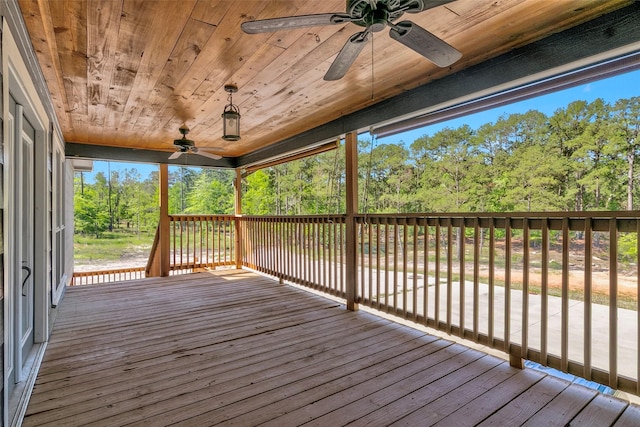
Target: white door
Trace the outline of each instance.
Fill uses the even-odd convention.
[[[14,236],[11,240],[14,254],[10,260],[13,271],[9,299],[9,349],[8,384],[10,393],[13,384],[23,381],[26,373],[24,367],[34,343],[34,282],[33,278],[34,258],[34,151],[35,129],[24,116],[22,107],[12,99],[10,119],[13,123],[13,171],[12,178],[13,198],[9,209],[13,209],[11,225]]]
[[[19,148],[20,186],[18,198],[22,207],[15,230],[20,230],[19,244],[21,251],[21,271],[17,285],[18,289],[17,295],[19,299],[19,316],[20,358],[19,362],[20,372],[33,346],[34,340],[34,283],[33,279],[34,259],[34,155],[35,129],[23,116],[22,123],[22,133]],[[18,381],[23,380],[22,375],[19,375]]]

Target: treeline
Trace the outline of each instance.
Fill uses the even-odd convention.
[[[613,106],[598,98],[592,102],[576,101],[548,116],[536,110],[503,116],[474,130],[466,125],[455,128],[445,128],[432,135],[426,135],[408,144],[379,144],[374,140],[359,142],[359,211],[373,213],[549,211],[622,210],[638,209],[638,156],[640,152],[640,97],[619,100]],[[313,214],[344,211],[344,152],[338,150],[254,173],[248,177],[244,205],[246,213],[265,214]]]
[[[474,130],[466,125],[455,128],[447,127],[431,135],[425,135],[409,144],[381,144],[374,140],[359,140],[359,206],[361,212],[377,213],[623,210],[638,209],[638,188],[640,144],[640,96],[609,103],[597,98],[594,102],[576,101],[548,116],[536,110],[503,116]],[[336,150],[254,172],[243,179],[243,213],[257,215],[291,215],[340,213],[345,211],[345,172],[344,147]],[[133,168],[122,173],[113,172],[110,179],[102,173],[97,173],[92,184],[82,183],[82,176],[76,176],[76,228],[83,233],[96,233],[121,226],[147,232],[157,226],[158,198],[157,172],[144,179]],[[170,167],[169,213],[231,214],[234,202],[233,171],[179,167]]]
[[[90,184],[84,173],[76,173],[75,179],[74,198],[75,224],[76,232],[98,236],[103,232],[124,229],[141,233],[154,233],[157,226],[159,215],[159,175],[156,170],[143,179],[135,167],[121,171],[98,172],[92,175]],[[234,200],[232,182],[235,171],[192,168],[186,167],[169,167],[169,213],[176,214],[219,213],[224,214],[233,213],[234,208],[233,204]]]
[[[153,173],[144,180],[134,167],[121,172],[117,171],[111,171],[106,174],[102,172],[98,172],[92,175],[91,183],[89,183],[89,173],[81,172],[76,173],[74,180],[74,219],[75,231],[82,234],[100,236],[103,232],[123,228],[141,233],[148,233],[154,231],[158,223],[158,172]]]

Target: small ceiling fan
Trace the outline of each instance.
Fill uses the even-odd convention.
[[[346,13],[333,13],[293,16],[243,22],[240,26],[245,33],[252,34],[316,26],[335,25],[351,22],[366,29],[352,35],[341,50],[325,75],[324,80],[330,81],[339,79],[344,76],[363,48],[369,37],[369,33],[379,32],[390,26],[390,37],[412,49],[440,67],[446,67],[456,62],[462,56],[460,52],[441,39],[414,23],[407,20],[395,23],[404,13],[418,13],[450,2],[455,0],[346,0]]]
[[[177,151],[169,156],[169,159],[172,160],[179,158],[183,154],[187,153],[191,153],[206,157],[211,159],[218,160],[222,158],[222,156],[212,153],[205,151],[207,149],[200,149],[196,147],[194,141],[186,138],[186,136],[190,130],[185,124],[179,128],[179,132],[182,134],[182,138],[174,140],[174,145],[178,147],[178,151]]]

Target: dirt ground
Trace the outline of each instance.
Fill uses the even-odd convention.
[[[633,298],[637,298],[638,287],[637,289],[638,279],[635,277],[618,274],[618,294]],[[606,294],[609,292],[610,280],[609,273],[597,271],[591,273],[592,281],[592,292]],[[570,290],[575,291],[582,291],[584,288],[584,272],[579,270],[570,270],[568,280]],[[548,279],[548,285],[550,288],[561,289],[562,285],[562,275],[558,272],[549,272]],[[541,276],[539,272],[534,270],[530,274],[529,278],[530,284],[537,287],[541,286]],[[518,283],[522,283],[522,271],[511,269],[511,280]],[[504,281],[505,277],[504,271],[495,271],[495,280]],[[488,278],[488,271],[483,275],[481,271],[481,277]]]
[[[74,265],[74,271],[79,272],[95,271],[124,268],[145,267],[148,259],[148,255],[139,255],[135,256],[128,256],[123,259],[112,261],[94,261],[87,263],[81,263],[76,261]]]

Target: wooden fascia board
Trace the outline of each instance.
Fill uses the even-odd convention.
[[[269,146],[237,158],[237,166],[240,167],[289,152],[301,149],[307,145],[331,140],[350,132],[362,132],[382,123],[396,121],[400,118],[414,116],[440,105],[455,104],[455,100],[470,100],[474,94],[479,97],[551,77],[595,63],[640,50],[640,1],[562,32],[551,35],[543,39],[490,60],[461,71],[327,123],[293,137],[276,142]]]

